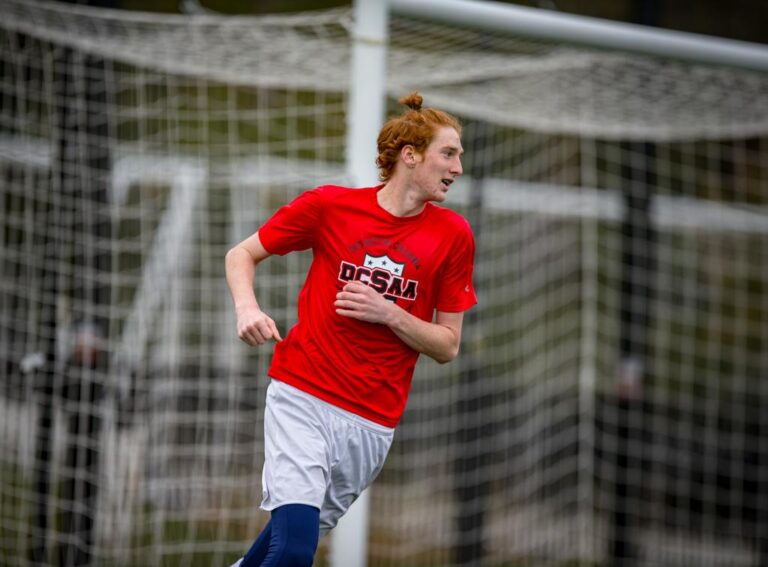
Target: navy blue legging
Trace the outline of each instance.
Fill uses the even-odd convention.
[[[272,511],[270,520],[245,556],[240,567],[310,567],[313,562],[319,539],[319,510],[314,507],[301,504],[289,504],[277,508]]]

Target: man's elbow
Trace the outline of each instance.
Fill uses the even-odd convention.
[[[242,246],[239,244],[229,249],[225,255],[225,265],[230,266],[234,265],[244,260],[248,261],[249,260],[255,264],[251,255],[247,249]]]
[[[238,254],[239,245],[235,245],[226,252],[225,257],[225,262],[230,262],[233,258],[234,256]]]
[[[457,343],[456,345],[452,345],[444,351],[439,353],[433,358],[440,364],[446,364],[454,360],[458,356],[459,350],[459,346]]]

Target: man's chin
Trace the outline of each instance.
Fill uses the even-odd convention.
[[[447,196],[447,189],[443,188],[440,188],[432,193],[431,195],[432,199],[430,200],[441,202],[446,200]]]

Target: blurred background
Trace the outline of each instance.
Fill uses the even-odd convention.
[[[393,14],[388,25],[386,113],[400,112],[396,99],[417,88],[431,104],[457,115],[464,125],[465,175],[452,187],[447,205],[467,216],[477,237],[476,282],[480,304],[467,315],[461,357],[449,366],[421,360],[388,463],[370,492],[367,563],[372,566],[761,566],[768,566],[768,108],[768,72],[763,68],[636,54],[624,48],[598,48]],[[250,349],[238,341],[222,263],[227,249],[255,231],[280,205],[318,184],[350,184],[347,141],[354,20],[351,2],[106,0],[74,3],[0,0],[0,535],[0,565],[224,566],[238,559],[268,519],[261,510],[262,418],[270,349]],[[711,36],[706,45],[732,40],[766,43],[768,3],[756,2],[545,1],[513,4],[567,17],[581,15]],[[302,253],[271,259],[259,269],[258,296],[284,333],[295,321],[295,301],[312,256]],[[329,540],[322,541],[317,564],[330,566]]]

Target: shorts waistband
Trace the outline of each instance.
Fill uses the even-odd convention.
[[[376,434],[390,436],[394,434],[395,429],[380,424],[330,403],[291,385],[281,381],[275,378],[271,378],[272,382],[277,384],[279,388],[283,388],[288,389],[292,392],[322,406],[343,419],[368,430]]]

